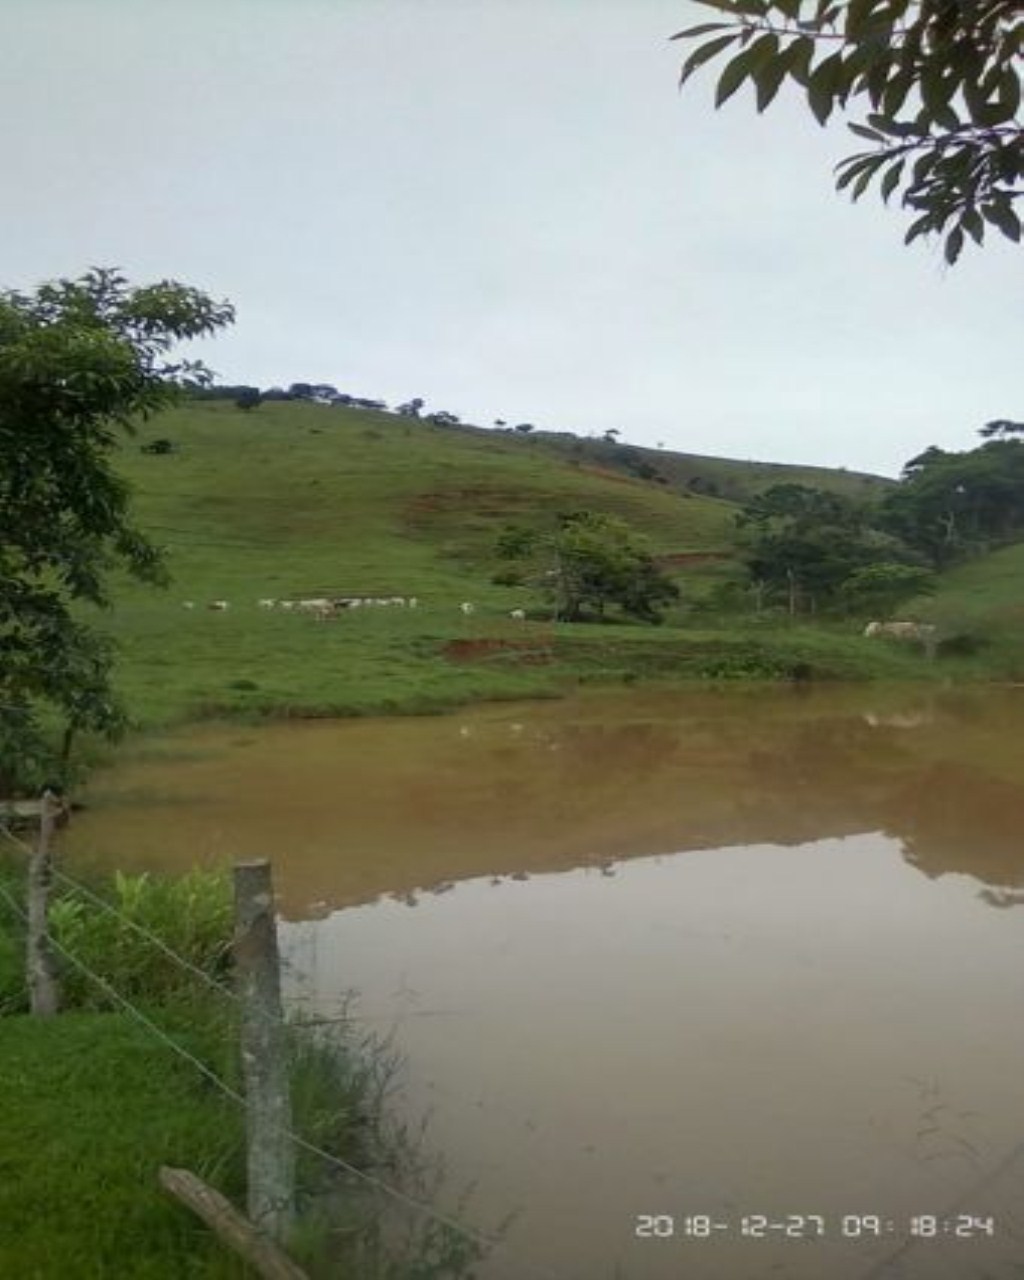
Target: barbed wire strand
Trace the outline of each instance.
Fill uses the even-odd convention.
[[[68,961],[169,1049],[194,1067],[222,1093],[245,1109],[246,1099],[224,1081],[209,1067],[155,1024],[115,988],[67,949],[48,932],[47,940]],[[469,1228],[455,1220],[315,1145],[289,1129],[284,1129],[284,1135],[289,1141],[417,1212],[431,1218],[477,1246],[489,1250],[499,1248],[501,1243]],[[1,883],[0,894],[14,913],[27,925],[28,915]],[[530,1269],[547,1280],[560,1280],[554,1271],[533,1264]]]
[[[129,929],[156,947],[181,968],[197,977],[210,989],[227,998],[240,1007],[243,1000],[239,993],[184,957],[156,934],[132,919],[112,903],[104,899],[79,881],[52,866],[52,876],[112,916]],[[395,1021],[394,1014],[368,1015],[345,1013],[342,1017],[301,1019],[291,1025],[301,1028],[332,1024]],[[7,824],[0,822],[0,834],[30,855],[33,851],[30,845],[15,834]],[[276,1021],[273,1016],[262,1009],[257,1009],[258,1014],[267,1020]],[[401,1017],[424,1016],[423,1011],[414,1011]],[[297,1007],[300,1002],[297,998],[294,1002]]]
[[[197,977],[210,988],[236,1002],[241,1000],[237,993],[166,944],[160,937],[135,921],[87,887],[53,866],[51,870],[54,879],[64,884],[117,919],[125,926],[154,946],[181,968]],[[29,852],[30,847],[13,834],[7,826],[0,824],[0,832]]]
[[[182,968],[199,978],[208,986],[236,1002],[240,999],[237,993],[194,964],[163,941],[160,937],[133,920],[113,904],[106,901],[86,886],[52,866],[51,871],[54,879],[65,884],[116,918],[131,930],[149,942]],[[29,854],[33,852],[30,846],[13,833],[7,824],[0,822],[0,833]]]

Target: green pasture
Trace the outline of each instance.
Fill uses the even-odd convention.
[[[66,1013],[54,1020],[4,1017],[0,1037],[0,1075],[5,1083],[0,1165],[0,1275],[15,1277],[70,1277],[93,1280],[120,1274],[138,1280],[241,1278],[247,1270],[158,1188],[155,1174],[162,1163],[183,1165],[198,1171],[237,1198],[241,1189],[242,1140],[240,1119],[227,1103],[126,1015]],[[202,1051],[194,1036],[178,1032],[193,1051]]]
[[[735,504],[624,475],[587,460],[558,455],[542,440],[429,424],[388,414],[289,402],[268,403],[248,414],[225,402],[194,402],[152,420],[120,450],[118,467],[132,486],[138,521],[166,551],[173,585],[161,591],[119,578],[114,585],[114,608],[97,619],[121,648],[117,680],[137,724],[144,727],[209,716],[424,714],[478,699],[553,696],[581,680],[781,678],[807,667],[814,678],[863,679],[928,675],[916,653],[862,641],[862,622],[791,626],[786,618],[710,617],[695,609],[710,585],[731,573]],[[656,553],[668,558],[683,597],[659,629],[630,624],[556,626],[539,620],[544,601],[530,588],[495,585],[494,539],[509,522],[539,526],[558,512],[585,508],[615,513],[648,536]],[[322,596],[416,596],[417,610],[390,606],[349,610],[331,621],[258,608],[257,600]],[[160,437],[174,441],[173,454],[145,455],[139,446]],[[778,481],[768,464],[751,464],[749,485]],[[866,478],[837,471],[844,485],[862,486]],[[515,607],[532,614],[526,625],[508,618]],[[213,600],[230,601],[227,613],[207,610]],[[469,618],[457,608],[466,599],[476,606]]]

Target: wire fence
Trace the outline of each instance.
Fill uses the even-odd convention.
[[[427,1218],[489,1255],[503,1247],[503,1240],[474,1229],[305,1138],[289,1127],[283,1133],[293,1145],[418,1215]],[[188,1064],[222,1095],[240,1108],[246,1108],[246,1098],[174,1037],[164,1030],[116,987],[77,956],[48,931],[47,942],[69,965],[164,1047]],[[164,940],[72,877],[53,867],[54,879],[99,908],[117,918],[122,925],[155,947],[166,957],[209,989],[239,1005],[242,1000],[237,993],[166,944]],[[0,882],[0,898],[12,915],[27,926],[28,914],[10,891]],[[559,1280],[557,1273],[542,1264],[522,1262],[516,1269],[542,1280]],[[13,832],[7,824],[0,823],[0,834],[27,855],[33,852],[30,846]]]

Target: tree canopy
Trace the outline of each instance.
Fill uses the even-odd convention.
[[[496,549],[501,558],[523,560],[531,564],[536,584],[550,597],[557,620],[582,621],[589,614],[603,619],[607,606],[616,606],[626,615],[652,624],[662,621],[662,609],[679,597],[678,589],[657,565],[644,539],[619,518],[599,512],[581,511],[558,515],[555,528],[547,532],[511,527],[499,538]]]
[[[1020,538],[1024,531],[1024,441],[994,438],[974,450],[950,453],[933,446],[906,464],[901,484],[884,498],[880,517],[885,527],[925,554],[933,565],[941,568],[966,554]]]
[[[915,215],[905,235],[906,242],[934,233],[943,235],[946,260],[955,263],[968,237],[980,246],[992,226],[1015,242],[1021,239],[1021,222],[1014,208],[1024,180],[1024,136],[1017,118],[1021,103],[1019,64],[1024,39],[1024,16],[1014,0],[697,0],[717,12],[722,20],[697,24],[671,38],[699,42],[682,64],[681,85],[703,65],[727,59],[718,79],[714,105],[721,107],[747,80],[753,85],[758,112],[766,110],[785,82],[796,86],[822,126],[835,111],[860,111],[848,128],[873,146],[839,162],[837,185],[857,200],[875,181],[885,202],[899,190],[902,204]]]
[[[737,517],[741,557],[757,599],[784,604],[790,614],[838,609],[847,612],[885,610],[930,588],[931,575],[912,546],[885,528],[876,511],[840,495],[800,484],[782,484],[769,488],[746,505]]]
[[[114,269],[93,269],[78,280],[62,279],[29,292],[0,291],[0,652],[0,788],[35,778],[55,762],[44,728],[56,721],[63,726],[65,749],[79,729],[117,734],[126,717],[111,687],[112,647],[83,617],[78,605],[107,606],[106,574],[116,566],[154,585],[168,580],[159,551],[131,521],[129,488],[112,467],[112,456],[122,433],[172,402],[182,387],[209,382],[210,374],[199,362],[169,358],[175,343],[210,334],[234,320],[231,306],[172,280],[134,288]]]

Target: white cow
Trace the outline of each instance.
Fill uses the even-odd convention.
[[[523,621],[526,619],[526,611],[520,608],[518,608],[511,611],[509,615],[512,620]]]
[[[471,602],[462,602],[459,607],[463,615],[468,616],[475,612],[475,605]]]
[[[277,603],[276,599],[265,598],[258,600],[257,604],[260,609],[274,609]]]
[[[207,609],[211,611],[227,611],[230,607],[230,602],[223,600],[218,600],[207,603]]]
[[[191,610],[195,608],[195,603],[189,599],[188,601],[184,601],[182,607],[187,610]]]
[[[933,624],[926,624],[909,621],[897,621],[885,622],[873,621],[865,628],[864,636],[868,638],[882,638],[903,642],[920,644],[929,658],[934,658],[937,647],[937,627]]]
[[[296,606],[296,602],[291,600],[282,600],[277,603],[279,608],[284,611],[290,611],[294,610]]]
[[[418,608],[418,599],[415,597],[410,597],[407,602],[408,608],[413,609]]]
[[[885,622],[873,621],[865,627],[864,636],[868,638],[879,637],[924,642],[933,638],[937,629],[933,624],[924,624],[911,621],[895,621]]]

